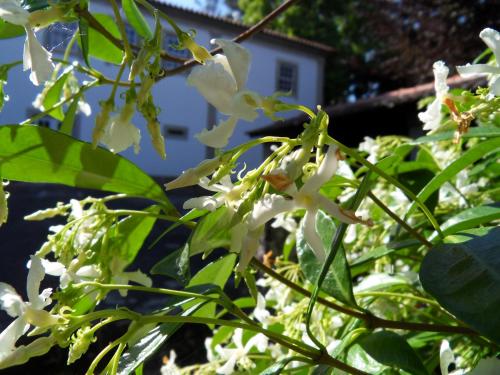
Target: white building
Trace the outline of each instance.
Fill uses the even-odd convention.
[[[186,85],[186,74],[164,78],[154,89],[155,103],[160,106],[162,111],[159,118],[166,141],[167,160],[163,160],[156,154],[150,143],[143,118],[137,115],[134,123],[142,130],[141,151],[137,156],[130,149],[122,154],[133,161],[150,174],[156,176],[174,176],[199,162],[212,152],[196,140],[193,135],[219,122],[221,117],[194,88]],[[270,31],[263,31],[243,43],[253,56],[248,82],[248,88],[262,95],[270,95],[277,91],[292,91],[292,95],[287,100],[314,108],[318,104],[322,104],[324,57],[332,51],[329,47],[303,39],[290,37]],[[232,38],[245,30],[244,26],[235,21],[159,3],[154,4],[174,19],[183,30],[197,29],[197,42],[208,47],[211,38]],[[29,72],[22,72],[22,67],[18,66],[10,70],[8,84],[4,89],[10,98],[0,115],[0,124],[18,123],[37,113],[31,103],[42,88],[33,86],[29,80]],[[109,95],[110,86],[92,89],[85,99],[91,105],[93,112],[89,118],[79,114],[73,135],[85,141],[90,140],[95,116],[99,111],[99,102]],[[53,51],[55,57],[60,56],[72,34],[72,27],[76,25],[52,26],[39,34],[40,41]],[[24,37],[1,40],[0,65],[22,59]],[[247,132],[268,124],[272,121],[262,115],[252,124],[240,121],[228,147],[241,143],[249,139]],[[109,77],[115,77],[117,66],[93,59],[92,65]],[[174,33],[165,32],[164,48],[173,54],[184,55],[188,51],[179,51],[171,48],[177,41]],[[93,1],[91,12],[113,14],[107,2]],[[245,159],[250,165],[254,165],[261,159],[261,149],[257,148]],[[58,126],[57,120],[46,118],[39,123],[54,128]],[[130,38],[138,38],[130,27]],[[117,97],[116,104],[120,107],[121,101]],[[138,39],[131,41],[135,44],[141,43]],[[175,63],[169,62],[168,69]],[[298,114],[290,113],[287,117]]]

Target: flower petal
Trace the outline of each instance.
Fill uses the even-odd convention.
[[[22,8],[19,0],[3,0],[0,4],[0,18],[12,24],[24,26],[29,22],[29,12],[23,8]]]
[[[447,78],[449,73],[449,69],[443,61],[438,61],[433,64],[433,71],[435,80],[434,85],[437,98],[442,99],[444,95],[448,94],[449,88],[447,82]]]
[[[210,147],[217,148],[221,148],[226,146],[230,137],[233,133],[236,124],[238,119],[232,116],[227,119],[228,120],[223,121],[218,125],[209,130],[205,129],[200,133],[196,134],[195,137],[202,143]]]
[[[250,230],[253,230],[259,228],[274,217],[281,213],[294,210],[296,206],[295,202],[277,194],[267,194],[255,203],[249,219],[249,226]]]
[[[29,344],[27,346],[23,345],[17,348],[6,357],[2,358],[0,361],[0,369],[20,365],[26,363],[31,358],[44,355],[50,350],[55,343],[55,339],[51,336],[47,337],[42,337],[38,338]]]
[[[42,309],[46,306],[45,299],[41,298],[39,294],[40,286],[41,282],[44,278],[45,274],[45,271],[40,258],[33,255],[31,257],[31,263],[27,279],[27,291],[28,299],[33,309]]]
[[[140,146],[139,146],[141,137],[140,130],[136,128],[133,124],[127,121],[122,121],[120,114],[111,118],[109,123],[105,130],[105,134],[100,141],[107,146],[112,152],[117,153],[121,152],[134,145],[134,151],[136,154],[139,152]]]
[[[437,98],[427,107],[426,111],[418,113],[418,117],[420,121],[424,123],[423,130],[433,130],[437,129],[440,125],[442,116],[441,109],[441,100]]]
[[[339,220],[344,223],[349,224],[364,224],[369,226],[373,225],[372,220],[364,220],[358,217],[351,211],[345,210],[340,207],[335,203],[329,199],[319,194],[315,199],[318,203],[318,207],[326,212],[331,216]]]
[[[495,56],[497,65],[498,66],[500,67],[500,34],[499,32],[495,30],[490,28],[486,28],[481,31],[479,35],[480,37],[484,42],[491,50]]]
[[[477,75],[496,74],[500,74],[500,68],[487,64],[468,64],[464,66],[457,66],[457,70],[460,75],[465,78],[470,77]]]
[[[220,202],[215,198],[212,196],[200,196],[202,197],[197,197],[191,198],[184,202],[183,207],[183,209],[203,209],[211,211],[213,211],[220,206],[222,202]]]
[[[2,310],[6,311],[9,316],[13,317],[17,317],[22,315],[24,311],[24,307],[25,303],[13,287],[6,283],[0,282],[0,306]]]
[[[216,55],[212,60],[208,60],[206,64],[194,67],[187,79],[188,84],[195,87],[206,100],[222,113],[230,115],[232,112],[232,101],[234,96],[237,92],[237,84],[233,76],[226,57],[222,55]]]
[[[243,90],[246,84],[248,76],[251,56],[248,50],[239,44],[229,40],[221,39],[213,39],[211,43],[219,45],[222,49],[227,58],[229,64],[233,75],[236,82],[238,91]]]
[[[494,95],[495,96],[500,96],[500,71],[499,74],[491,78],[489,82],[490,89],[490,93]]]
[[[4,329],[0,334],[0,365],[3,361],[3,358],[11,352],[15,350],[15,345],[18,339],[28,330],[29,326],[23,318],[17,318]]]
[[[23,59],[23,69],[26,70],[31,69],[30,79],[33,84],[37,86],[41,83],[50,80],[54,67],[51,58],[52,54],[45,49],[40,43],[36,37],[34,31],[30,27],[26,27],[27,36],[25,41]]]
[[[332,178],[336,171],[338,167],[337,147],[333,146],[330,146],[327,151],[322,161],[315,174],[308,179],[300,190],[301,192],[316,193],[321,187],[325,183]]]
[[[241,91],[236,94],[233,98],[231,105],[231,115],[248,121],[253,121],[257,118],[258,114],[256,110],[260,105],[261,100],[259,95],[253,92],[249,91]]]
[[[326,258],[326,254],[324,246],[322,241],[319,235],[316,230],[316,216],[317,210],[307,210],[304,219],[304,236],[307,242],[311,248],[316,257],[320,263],[324,262]]]
[[[261,230],[256,230],[258,231],[249,232],[247,236],[244,238],[241,249],[239,262],[237,268],[237,272],[244,273],[253,256],[256,254],[258,249],[260,245],[260,240]]]

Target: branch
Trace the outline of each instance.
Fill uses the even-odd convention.
[[[379,318],[370,314],[360,312],[340,305],[318,296],[317,301],[323,305],[345,314],[352,316],[365,321],[369,328],[384,328],[401,329],[415,331],[438,332],[473,335],[477,335],[477,332],[467,327],[459,326],[442,325],[422,323],[417,323],[398,321],[393,321]],[[253,267],[283,283],[291,289],[307,297],[311,297],[312,293],[291,281],[263,264],[254,257],[250,263]]]
[[[260,21],[231,40],[235,42],[239,43],[249,38],[255,34],[261,31],[268,24],[294,4],[301,0],[287,0],[267,15]],[[190,59],[180,66],[176,68],[169,70],[165,71],[166,75],[158,79],[161,79],[167,76],[170,76],[178,74],[198,64],[196,60]],[[211,50],[209,54],[214,55],[222,51],[222,48],[218,47]]]

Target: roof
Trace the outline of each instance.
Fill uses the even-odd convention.
[[[434,82],[430,82],[411,87],[396,89],[377,96],[359,100],[351,103],[342,103],[329,106],[323,109],[328,115],[338,117],[375,109],[381,107],[386,107],[390,108],[398,105],[416,101],[424,97],[434,95]],[[272,123],[272,124],[247,133],[252,136],[258,136],[272,133],[273,130],[280,129],[284,127],[296,127],[300,126],[309,119],[304,113],[286,120]],[[485,77],[477,77],[463,78],[457,75],[451,77],[446,81],[451,88],[462,87],[475,87],[485,82]]]
[[[241,22],[234,19],[215,15],[202,11],[190,9],[184,7],[171,4],[164,2],[167,0],[148,0],[153,3],[154,3],[162,10],[166,12],[169,16],[176,17],[186,17],[206,22],[207,21],[212,22],[218,26],[222,25],[234,29],[239,33],[249,28],[249,26],[244,24]],[[265,29],[256,34],[256,36],[266,37],[276,41],[276,40],[284,42],[293,47],[304,47],[309,50],[319,54],[324,55],[334,52],[334,48],[325,44],[299,37],[286,35],[269,29]]]

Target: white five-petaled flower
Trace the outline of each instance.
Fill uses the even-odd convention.
[[[221,346],[217,345],[215,349],[221,358],[226,361],[223,366],[219,367],[217,370],[217,374],[229,375],[234,373],[235,366],[240,362],[247,359],[247,355],[253,347],[256,347],[259,352],[265,351],[268,345],[267,337],[260,333],[249,339],[245,345],[243,345],[243,331],[240,327],[234,330],[233,341],[236,347],[234,348],[222,348]]]
[[[259,322],[263,323],[264,327],[265,327],[269,324],[269,320],[271,315],[269,311],[266,308],[266,300],[264,296],[260,293],[258,293],[257,296],[257,301],[255,309],[254,308],[253,314],[254,318],[258,320]]]
[[[24,46],[23,61],[23,70],[31,69],[30,79],[34,85],[38,85],[50,79],[54,66],[51,59],[52,54],[44,48],[37,39],[33,29],[30,25],[29,16],[29,12],[22,7],[20,0],[3,0],[0,4],[0,17],[8,22],[25,27],[26,33],[27,34]]]
[[[489,81],[490,93],[495,96],[500,96],[500,33],[494,29],[486,28],[478,35],[491,50],[495,57],[495,65],[483,64],[468,64],[464,66],[458,66],[457,70],[462,77],[467,77],[477,75],[489,75]]]
[[[52,291],[51,289],[45,289],[39,294],[40,284],[44,277],[44,269],[39,258],[31,255],[31,267],[28,274],[27,283],[27,288],[28,302],[23,301],[22,297],[8,284],[0,282],[0,308],[8,313],[7,314],[16,319],[0,334],[0,364],[3,359],[11,355],[16,349],[16,342],[29,328],[32,325],[43,328],[58,323],[59,317],[44,310],[51,302],[50,296]]]
[[[217,54],[203,65],[195,67],[187,78],[187,82],[198,90],[206,100],[222,113],[229,116],[226,120],[209,130],[205,129],[195,136],[204,144],[216,148],[225,147],[234,130],[238,119],[252,121],[258,116],[256,109],[261,101],[259,95],[245,89],[250,63],[250,54],[245,48],[238,44],[228,40],[215,39],[211,42],[222,47],[225,54]]]
[[[78,260],[74,259],[70,264],[68,268],[63,265],[61,262],[49,261],[45,259],[41,259],[42,265],[46,274],[60,277],[60,287],[63,289],[67,287],[70,282],[93,281],[101,276],[101,272],[96,265],[92,265],[82,266],[75,270],[74,268],[78,265]],[[28,268],[31,268],[31,260],[28,264]]]
[[[246,185],[242,184],[236,185],[232,183],[230,175],[226,175],[217,183],[210,185],[210,181],[208,178],[204,177],[200,179],[198,184],[206,190],[214,192],[219,194],[208,196],[195,197],[187,200],[183,205],[183,209],[194,209],[192,208],[203,209],[213,211],[224,204],[234,213],[242,201],[242,196],[246,190]]]
[[[134,107],[135,103],[132,101],[128,101],[124,106],[119,114],[112,116],[106,126],[104,134],[101,140],[101,142],[107,146],[112,152],[117,153],[121,152],[132,146],[134,147],[134,151],[137,155],[140,149],[140,141],[141,137],[140,130],[131,122],[134,112]]]
[[[338,164],[337,151],[336,147],[329,147],[323,160],[316,171],[304,184],[298,191],[293,183],[285,192],[293,199],[288,199],[282,195],[274,194],[267,194],[260,200],[255,205],[249,220],[249,230],[252,231],[262,226],[268,221],[279,214],[285,212],[289,212],[299,209],[306,209],[304,220],[304,234],[306,239],[319,261],[324,261],[326,254],[323,243],[316,230],[315,226],[317,211],[321,209],[341,221],[350,224],[363,222],[352,213],[341,209],[338,205],[333,202],[319,193],[321,186],[333,177],[336,171]]]
[[[418,113],[418,117],[424,124],[423,130],[434,130],[438,128],[441,122],[442,116],[441,107],[444,99],[448,93],[449,88],[446,81],[449,73],[449,69],[443,61],[438,61],[433,64],[433,69],[435,81],[434,84],[436,96],[435,100],[427,107],[426,111]]]

